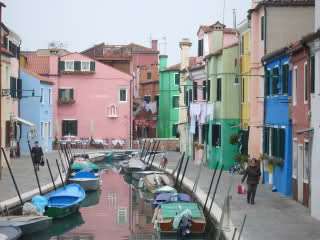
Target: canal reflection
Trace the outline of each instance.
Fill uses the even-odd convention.
[[[86,199],[82,204],[79,213],[73,215],[60,220],[55,220],[49,230],[35,235],[22,238],[25,240],[81,240],[104,240],[108,239],[113,240],[140,239],[160,239],[154,230],[152,222],[153,212],[150,202],[145,201],[143,193],[135,188],[132,184],[128,184],[118,170],[112,167],[102,171],[101,175],[102,185],[100,191],[88,193]],[[176,239],[175,235],[167,237],[161,237],[161,239]]]

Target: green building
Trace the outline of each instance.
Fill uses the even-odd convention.
[[[240,127],[240,106],[241,102],[240,95],[240,80],[238,76],[239,68],[239,54],[237,33],[234,29],[226,28],[223,24],[217,23],[212,26],[211,43],[215,50],[206,56],[208,77],[210,89],[210,102],[214,104],[214,113],[212,118],[209,122],[207,154],[208,167],[213,168],[218,161],[221,167],[223,163],[225,171],[234,165],[236,155],[238,154],[238,145],[230,143],[231,136],[235,136],[239,133]]]
[[[177,134],[177,125],[179,121],[179,100],[180,68],[180,64],[174,65],[167,68],[167,63],[168,57],[165,55],[160,55],[159,68],[160,76],[159,93],[160,91],[159,102],[159,108],[157,128],[158,138],[176,138]]]

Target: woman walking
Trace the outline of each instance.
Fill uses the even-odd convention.
[[[259,182],[261,174],[260,168],[257,163],[257,159],[253,158],[252,158],[249,163],[249,165],[245,171],[245,173],[242,179],[242,183],[244,182],[247,177],[247,187],[248,185],[247,194],[247,200],[248,204],[250,204],[254,205],[255,201],[255,196],[257,188],[257,186]]]

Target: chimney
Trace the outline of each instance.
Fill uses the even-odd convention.
[[[151,42],[151,46],[152,50],[157,51],[158,51],[158,40],[152,40]]]
[[[188,38],[183,38],[181,42],[179,43],[181,51],[181,65],[180,69],[182,70],[188,67],[189,65],[189,54],[190,48],[192,45],[192,44]]]
[[[159,70],[162,71],[166,69],[167,67],[168,56],[166,55],[160,55],[159,58]]]

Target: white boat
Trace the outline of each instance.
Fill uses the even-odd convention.
[[[100,162],[105,160],[106,156],[106,154],[102,153],[89,153],[87,154],[88,156],[88,160],[92,162]]]
[[[81,172],[77,172],[73,177],[69,178],[69,182],[78,184],[86,191],[91,191],[98,190],[100,187],[100,177],[95,175],[96,174],[91,172],[85,171],[79,171]]]
[[[7,216],[3,217],[0,217],[0,226],[12,226],[21,229],[23,235],[31,234],[36,232],[45,230],[46,229],[50,226],[52,222],[52,218],[45,216]]]
[[[21,230],[17,227],[11,226],[1,226],[0,224],[0,240],[15,240],[19,239],[22,234]]]
[[[134,172],[132,175],[132,176],[135,180],[139,180],[139,179],[151,174],[161,174],[164,172],[158,171],[136,171],[138,172]]]
[[[158,174],[150,174],[145,176],[144,179],[144,187],[149,191],[152,193],[156,193],[154,192],[161,187],[166,186],[170,186],[171,188],[174,184],[173,180],[169,175],[162,173]]]

